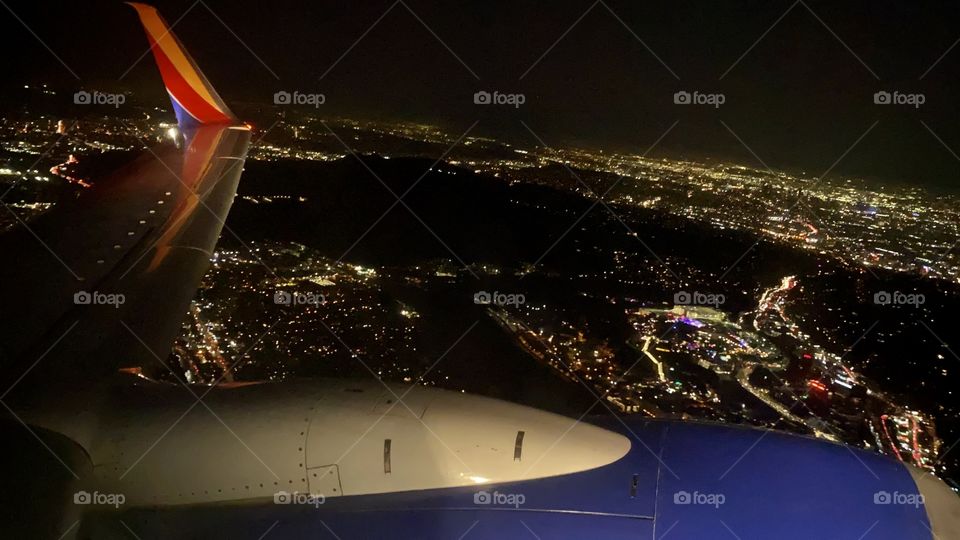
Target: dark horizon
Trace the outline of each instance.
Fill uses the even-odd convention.
[[[712,159],[813,175],[855,176],[952,192],[958,188],[960,130],[946,120],[957,116],[956,89],[960,53],[954,50],[959,9],[945,5],[936,10],[885,2],[836,6],[821,2],[738,2],[734,5],[642,6],[618,2],[459,6],[411,0],[344,7],[331,2],[297,3],[154,1],[228,102],[269,103],[278,90],[324,93],[327,102],[318,109],[321,115],[429,122],[458,134],[479,119],[474,133],[527,146],[540,144],[524,124],[549,146],[572,146],[642,153],[669,130],[650,155],[683,159]],[[6,46],[18,54],[8,57],[6,94],[24,84],[50,84],[65,101],[77,89],[133,90],[141,102],[169,106],[157,75],[132,11],[120,2],[105,1],[86,6],[58,6],[55,19],[42,7],[9,2],[0,14],[7,19]],[[475,105],[472,94],[481,90],[523,94],[526,102],[519,107]],[[674,104],[675,92],[722,93],[726,102],[718,107]],[[923,105],[876,105],[873,93],[881,91],[923,95]]]

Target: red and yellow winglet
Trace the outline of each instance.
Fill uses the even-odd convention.
[[[181,129],[208,124],[231,124],[239,122],[225,104],[154,7],[140,3],[128,2],[137,12],[146,32],[149,43],[174,108]]]

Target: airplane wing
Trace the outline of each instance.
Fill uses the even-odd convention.
[[[250,129],[237,121],[155,9],[142,4],[131,4],[137,11],[173,105],[181,135],[178,141],[146,149],[140,157],[109,176],[95,179],[91,187],[70,192],[48,212],[27,225],[23,222],[0,238],[0,252],[13,259],[0,267],[0,294],[5,307],[0,313],[0,364],[5,390],[12,384],[29,388],[28,380],[94,378],[115,371],[118,367],[155,365],[157,358],[165,359],[211,257],[235,194],[250,140]]]

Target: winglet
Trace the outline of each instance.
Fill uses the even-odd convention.
[[[149,43],[168,93],[171,98],[176,117],[181,128],[188,128],[209,124],[233,124],[239,122],[225,104],[154,7],[140,3],[128,2],[137,12],[146,32]]]

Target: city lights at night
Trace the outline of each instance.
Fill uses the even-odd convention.
[[[1,1],[7,64],[0,94],[0,428],[7,451],[0,538],[579,538],[709,539],[960,538],[960,372],[954,317],[960,307],[960,137],[956,6],[811,2],[649,4],[610,1],[502,4],[419,0],[357,3],[169,1],[154,4],[113,2],[52,7]]]

